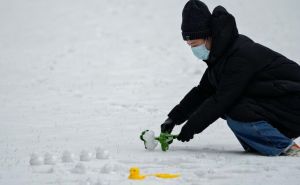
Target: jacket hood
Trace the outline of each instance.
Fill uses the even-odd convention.
[[[217,6],[213,11],[212,15],[211,22],[212,44],[209,59],[204,62],[206,62],[208,66],[215,64],[219,59],[227,53],[227,51],[232,45],[236,39],[239,35],[234,16],[227,12],[225,8],[221,6]]]

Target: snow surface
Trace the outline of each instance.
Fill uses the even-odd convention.
[[[206,130],[189,143],[174,141],[168,152],[162,152],[158,146],[154,151],[146,151],[138,136],[142,131],[148,129],[159,133],[159,126],[166,119],[166,115],[192,87],[198,83],[205,69],[206,65],[194,57],[189,47],[182,41],[180,27],[182,9],[186,1],[178,0],[85,0],[50,0],[0,0],[0,119],[1,123],[0,140],[0,185],[39,185],[43,184],[82,185],[152,184],[193,185],[206,184],[219,185],[285,184],[294,185],[299,184],[300,158],[290,157],[268,157],[249,154],[245,153],[223,120],[218,120]],[[299,47],[300,39],[300,21],[299,1],[261,0],[244,1],[240,0],[216,0],[207,2],[210,9],[220,4],[225,6],[236,18],[240,32],[249,36],[256,41],[264,44],[296,61],[300,61]],[[160,173],[182,173],[179,179],[158,179],[150,176],[141,182],[127,180],[131,166],[138,166],[143,174]],[[48,152],[51,163],[52,156],[63,156],[65,151],[69,152],[64,159],[56,160],[54,165],[45,165],[43,159]],[[109,157],[100,160],[95,157],[98,146],[109,152]],[[80,161],[80,155],[83,150],[91,153],[91,161]],[[180,126],[173,131],[176,135],[180,130]]]

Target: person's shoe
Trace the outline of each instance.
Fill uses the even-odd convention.
[[[300,157],[300,146],[296,144],[292,145],[284,154],[284,155],[289,156],[295,156]]]

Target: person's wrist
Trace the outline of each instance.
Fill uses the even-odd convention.
[[[183,123],[181,122],[180,122],[170,117],[168,117],[166,121],[168,120],[169,123],[175,125],[180,125]]]
[[[171,118],[167,118],[167,122],[172,125],[177,125],[175,120],[174,120]]]
[[[175,127],[175,123],[174,122],[171,118],[167,118],[163,123],[161,126],[161,132],[166,133],[171,133],[174,127]]]

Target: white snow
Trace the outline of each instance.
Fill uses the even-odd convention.
[[[80,183],[80,185],[93,185],[93,183],[91,179],[89,177],[88,179]]]
[[[100,180],[99,180],[94,184],[97,185],[106,185],[108,184]]]
[[[25,0],[1,0],[0,5],[0,118],[1,125],[0,138],[0,185],[31,185],[52,184],[75,185],[83,183],[97,184],[126,185],[133,184],[180,185],[184,184],[239,185],[267,184],[278,185],[286,184],[299,185],[300,157],[267,157],[245,153],[224,121],[219,119],[201,134],[197,135],[190,143],[173,142],[168,153],[158,149],[148,152],[139,138],[140,133],[147,129],[159,133],[160,125],[166,118],[167,114],[193,86],[197,85],[206,67],[204,63],[196,59],[181,37],[181,12],[186,1],[178,0],[100,0],[53,0],[49,1]],[[299,62],[300,21],[299,1],[261,0],[244,1],[240,0],[216,0],[206,2],[211,10],[220,4],[226,7],[236,18],[239,31],[257,41],[285,55],[292,60]],[[133,165],[139,167],[142,173],[180,173],[181,177],[177,179],[168,179],[147,178],[143,181],[136,182],[128,180],[129,170]],[[50,166],[44,164],[44,153],[63,158]],[[101,160],[94,149],[100,146],[103,150]],[[174,128],[174,134],[179,133],[181,126]],[[72,151],[64,159],[64,151]]]

